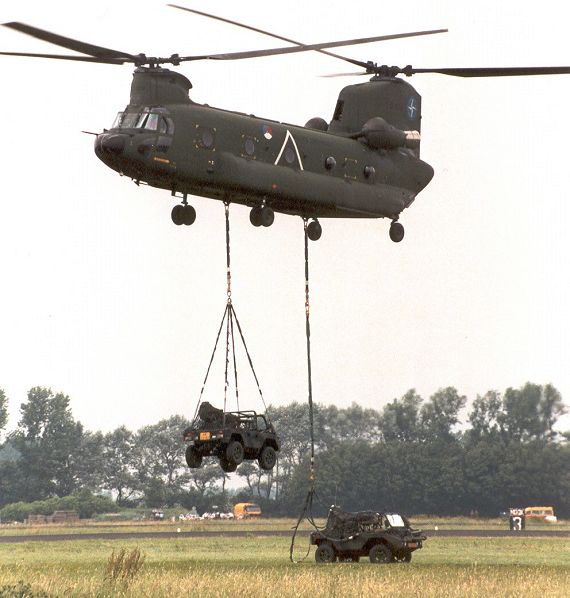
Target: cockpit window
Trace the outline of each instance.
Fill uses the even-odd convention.
[[[157,131],[162,134],[173,134],[173,120],[165,116],[164,117],[165,109],[156,109],[144,108],[143,110],[134,112],[128,111],[119,112],[111,128],[129,128],[144,129],[153,131]]]

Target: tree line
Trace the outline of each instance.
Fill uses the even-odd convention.
[[[357,405],[341,408],[331,405],[315,405],[314,420],[317,485],[316,509],[324,513],[333,502],[349,510],[370,509],[391,509],[408,513],[496,515],[510,506],[554,505],[560,517],[570,514],[570,433],[557,433],[556,424],[567,411],[561,395],[553,386],[528,383],[520,388],[486,392],[466,407],[467,399],[451,386],[439,390],[425,400],[413,389],[378,410]],[[6,394],[0,388],[0,506],[52,500],[57,497],[106,494],[120,507],[197,507],[199,511],[210,510],[215,503],[223,510],[238,500],[256,499],[269,514],[296,515],[308,489],[309,417],[307,404],[297,403],[269,408],[268,413],[283,443],[277,465],[272,472],[262,472],[255,462],[244,462],[233,475],[222,472],[216,460],[208,458],[200,469],[189,469],[185,464],[182,432],[191,422],[178,414],[133,432],[123,425],[107,433],[87,431],[73,416],[69,396],[36,386],[27,393],[16,429],[5,433],[8,418]],[[235,481],[228,485],[230,475],[240,481],[237,491]]]

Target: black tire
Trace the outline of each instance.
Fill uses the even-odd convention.
[[[322,542],[317,548],[315,554],[315,559],[317,563],[330,563],[335,562],[336,558],[336,553],[333,546],[328,542]]]
[[[180,204],[174,206],[171,212],[171,218],[174,224],[178,226],[184,224],[185,212],[185,206]]]
[[[196,218],[196,212],[192,205],[187,205],[185,206],[184,207],[183,218],[184,222],[183,223],[188,226],[193,224],[195,222]]]
[[[250,221],[253,226],[257,227],[261,226],[262,223],[261,218],[261,208],[257,207],[255,207],[251,209],[250,214]]]
[[[319,240],[322,234],[322,228],[320,224],[317,220],[312,220],[307,226],[307,236],[311,241],[315,241]]]
[[[394,558],[392,552],[389,547],[384,544],[376,544],[370,549],[369,554],[370,562],[380,564],[387,564],[393,562]]]
[[[226,449],[225,456],[228,463],[237,465],[241,464],[244,458],[244,448],[240,441],[234,440],[229,443]]]
[[[190,468],[199,468],[202,463],[202,454],[200,454],[194,446],[191,445],[186,448],[185,456],[187,464]]]
[[[267,471],[272,470],[276,463],[277,458],[277,454],[275,450],[272,446],[266,445],[262,449],[258,457],[258,461],[260,468]]]
[[[405,233],[404,228],[402,224],[398,222],[393,222],[390,227],[389,232],[390,239],[394,242],[398,243],[402,241]]]
[[[273,224],[275,216],[273,209],[267,206],[265,206],[260,209],[260,221],[263,227],[268,227]]]
[[[220,465],[222,470],[227,473],[231,473],[237,470],[237,466],[235,463],[231,463],[227,461],[228,460],[224,458],[220,458]]]
[[[407,563],[411,562],[412,558],[412,556],[411,552],[404,552],[406,553],[402,553],[395,557],[394,561],[401,563]]]

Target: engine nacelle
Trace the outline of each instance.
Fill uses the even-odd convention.
[[[368,144],[375,149],[392,149],[400,147],[406,147],[412,149],[418,149],[420,142],[420,133],[417,131],[405,131],[397,128],[390,124],[383,117],[373,117],[364,124],[359,136],[364,138]]]

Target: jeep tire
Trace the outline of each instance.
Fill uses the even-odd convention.
[[[262,449],[259,455],[258,460],[259,466],[264,470],[272,470],[276,463],[277,455],[275,449],[271,446],[265,445]]]
[[[322,542],[317,548],[315,554],[315,559],[317,563],[333,563],[336,559],[336,553],[334,548],[330,542]]]
[[[242,444],[238,440],[234,440],[229,443],[226,449],[225,453],[225,457],[227,461],[231,464],[240,465],[244,458],[244,448]]]
[[[385,564],[393,562],[393,556],[392,552],[389,547],[384,544],[376,544],[370,549],[369,554],[370,562],[372,563]]]
[[[194,446],[191,445],[186,448],[185,456],[187,464],[190,468],[200,468],[202,461],[202,454],[198,452]]]

